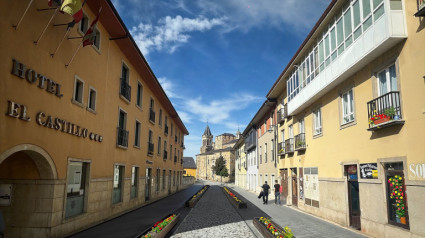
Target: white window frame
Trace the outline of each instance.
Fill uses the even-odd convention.
[[[354,92],[353,88],[352,88],[341,94],[341,114],[342,118],[341,119],[342,125],[348,124],[349,123],[354,122],[355,118],[354,101]],[[346,97],[347,99],[347,105],[345,105],[344,100]],[[348,107],[347,109],[346,111],[346,107]],[[351,91],[351,95],[350,93]],[[347,114],[346,112],[347,110]]]
[[[322,117],[321,106],[313,111],[313,135],[316,136],[321,135],[323,133],[322,126]]]
[[[377,82],[377,88],[378,96],[381,96],[392,91],[399,91],[398,90],[397,73],[396,63],[392,63],[391,64],[380,71],[376,74]],[[382,93],[381,91],[380,84],[380,74],[385,71],[385,79],[387,86],[387,91],[386,93]],[[394,65],[395,71],[395,85],[397,88],[394,90],[392,88],[392,83],[390,75],[390,68],[393,67]]]
[[[97,90],[94,88],[90,86],[89,89],[87,105],[87,109],[92,112],[95,113],[96,111],[97,95]],[[92,92],[94,92],[94,102],[92,102]],[[94,104],[94,106],[92,109],[92,104]]]
[[[78,32],[82,35],[84,36],[87,30],[89,29],[90,25],[90,19],[87,14],[86,14],[84,10],[83,13],[83,18],[78,24]],[[84,24],[86,24],[85,29],[86,27],[85,31],[81,29],[82,24],[86,23]],[[83,19],[87,20],[86,21],[85,23]]]

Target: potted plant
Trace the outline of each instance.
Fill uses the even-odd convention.
[[[200,199],[205,192],[209,187],[209,185],[205,185],[204,187],[195,194],[188,200],[186,202],[186,206],[192,208],[193,208]]]
[[[393,177],[388,179],[388,182],[392,190],[391,189],[390,197],[391,199],[395,199],[396,210],[397,222],[399,222],[403,224],[406,224],[406,212],[405,199],[406,199],[405,195],[403,191],[403,179],[400,175],[396,175]],[[397,220],[399,219],[400,221]]]
[[[273,222],[270,218],[262,217],[257,217],[253,219],[254,226],[260,231],[263,236],[263,237],[276,238],[295,238],[290,228],[286,226],[285,228],[280,227],[280,226]]]
[[[386,122],[390,120],[390,116],[389,118],[385,113],[377,114],[376,115],[376,110],[373,112],[375,113],[369,120],[369,124],[372,125],[376,125]]]
[[[304,147],[305,146],[305,142],[302,140],[297,140],[296,145],[297,148]]]
[[[239,198],[226,187],[223,187],[223,190],[226,196],[231,203],[231,204],[237,208],[247,208],[247,203],[243,201]]]
[[[279,154],[284,153],[284,149],[283,148],[279,150]]]
[[[384,110],[384,114],[391,119],[393,119],[396,114],[395,108],[393,107],[389,107],[391,108],[388,108]]]
[[[178,221],[179,215],[174,214],[170,214],[163,219],[157,222],[149,229],[142,233],[143,234],[137,237],[144,238],[162,238],[166,236],[176,224]]]

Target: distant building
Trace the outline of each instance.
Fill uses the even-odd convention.
[[[235,152],[233,147],[237,141],[236,136],[229,133],[225,133],[220,135],[216,137],[215,142],[213,140],[213,136],[208,125],[207,125],[202,138],[202,145],[200,149],[201,153],[196,156],[197,170],[197,178],[215,181],[221,181],[221,176],[215,175],[212,169],[212,166],[215,165],[215,161],[221,156],[223,156],[226,162],[226,166],[229,172],[229,177],[223,178],[222,182],[232,181],[234,180],[235,162]]]
[[[183,176],[192,176],[196,178],[196,170],[197,168],[194,160],[193,157],[183,157],[183,167],[184,171],[183,172]]]

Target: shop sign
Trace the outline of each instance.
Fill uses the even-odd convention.
[[[0,184],[0,206],[9,206],[11,201],[11,197],[12,185],[10,184]]]
[[[377,179],[378,177],[378,168],[377,163],[369,163],[365,164],[360,164],[360,175],[362,179]]]
[[[411,164],[409,165],[409,169],[411,173],[410,174],[410,178],[414,179],[415,178],[421,178],[425,179],[425,163],[423,164]]]
[[[49,115],[44,112],[38,112],[36,115],[36,123],[41,126],[65,133],[84,138],[88,138],[95,141],[102,142],[103,138],[102,136],[92,132],[89,132],[88,129],[82,127],[69,121],[56,117]],[[18,118],[25,121],[31,121],[31,118],[27,114],[27,110],[26,106],[9,100],[8,103],[8,110],[6,114],[11,117]]]

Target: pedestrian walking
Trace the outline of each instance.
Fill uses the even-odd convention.
[[[280,194],[280,187],[281,187],[279,183],[278,184],[278,180],[275,180],[275,186],[274,184],[275,194],[275,204],[279,203],[279,205],[281,205]]]
[[[266,183],[262,185],[263,193],[263,204],[267,204],[268,202],[268,198],[270,187],[267,183],[267,181],[264,182]]]

